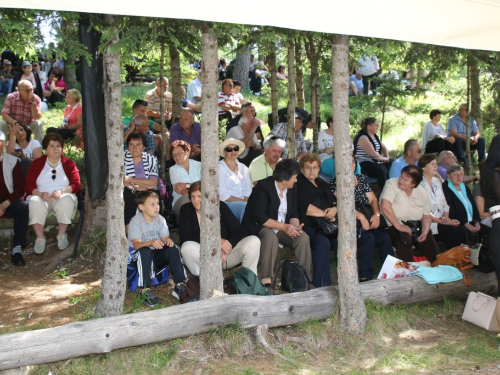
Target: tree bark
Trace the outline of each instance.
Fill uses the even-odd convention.
[[[466,135],[465,142],[465,148],[464,152],[465,156],[465,162],[464,171],[466,175],[471,175],[471,169],[472,165],[471,161],[470,142],[470,137]],[[470,110],[471,85],[471,71],[472,59],[470,51],[467,55],[467,106]],[[470,134],[470,112],[469,112],[465,122],[465,134],[468,135]]]
[[[294,62],[294,38],[291,36],[288,41],[288,68],[289,74],[288,78],[289,84],[289,100],[287,114],[287,132],[288,154],[288,158],[294,159],[296,154],[295,135],[295,123],[296,93],[296,78]]]
[[[480,71],[478,67],[477,60],[474,55],[473,51],[469,51],[470,57],[470,100],[471,104],[470,109],[470,115],[475,119],[480,133],[482,132],[482,117],[481,102],[480,81],[479,79]]]
[[[354,177],[352,169],[352,141],[349,134],[348,69],[348,62],[349,52],[347,36],[334,34],[332,40],[333,47],[332,66],[332,92],[333,114],[335,161],[337,176],[337,194],[339,227],[338,244],[338,263],[341,328],[355,333],[362,334],[366,324],[366,308],[359,288],[357,264],[357,252],[356,225],[354,201]]]
[[[74,52],[73,54],[71,48],[66,48],[66,57],[64,60],[64,81],[66,84],[68,89],[76,88],[77,80],[76,74],[75,59]],[[75,28],[72,22],[62,17],[62,28],[64,33],[68,35],[75,35]]]
[[[92,234],[94,232],[98,229],[107,227],[106,200],[97,200],[93,202],[90,199],[89,195],[88,186],[85,191],[85,215],[83,224],[82,229],[82,233]]]
[[[102,280],[101,293],[95,312],[99,316],[112,316],[122,314],[126,288],[126,273],[128,253],[128,245],[124,229],[124,224],[123,178],[124,174],[123,155],[123,131],[121,97],[120,66],[120,51],[112,51],[112,47],[118,42],[118,30],[115,16],[105,15],[105,20],[114,31],[114,36],[107,47],[103,54],[104,68],[104,95],[106,111],[106,122],[108,141],[109,177],[109,185],[106,198],[107,224],[105,268]]]
[[[250,62],[251,48],[248,44],[248,46],[239,46],[236,53],[235,66],[233,72],[233,78],[241,83],[242,87],[241,86],[241,90],[244,94],[249,87],[249,68]]]
[[[201,178],[202,186],[200,252],[200,298],[205,299],[209,298],[213,290],[223,291],[223,285],[221,258],[221,243],[220,228],[218,163],[219,159],[218,146],[219,142],[218,133],[218,89],[217,82],[218,72],[217,65],[218,49],[217,38],[208,24],[204,23],[202,27],[202,73],[203,81],[202,112],[201,157],[202,165]]]
[[[274,50],[269,50],[269,59],[270,79],[271,93],[272,115],[272,124],[275,125],[278,123],[278,89],[276,73],[277,72],[276,61],[276,54]]]
[[[311,67],[310,85],[311,101],[311,117],[313,133],[313,142],[314,152],[317,153],[318,151],[318,127],[317,125],[319,117],[319,111],[318,113],[319,103],[319,99],[317,87],[318,85],[318,78],[319,74],[318,69],[318,58],[319,54],[315,44],[313,35],[308,35],[308,40],[306,44],[306,50]]]
[[[170,82],[172,90],[172,125],[175,120],[181,113],[182,105],[181,82],[181,67],[180,56],[179,52],[174,43],[169,43],[169,52],[171,67],[171,78]]]
[[[300,108],[305,109],[305,102],[304,83],[304,79],[302,67],[303,62],[302,59],[302,55],[300,38],[296,38],[295,43],[296,78],[296,86],[297,106]]]
[[[167,149],[167,145],[166,138],[167,128],[165,122],[165,103],[164,96],[165,98],[164,85],[165,69],[164,65],[165,57],[165,42],[163,38],[160,42],[160,111],[161,115],[160,119],[161,123],[162,145],[162,149],[161,160],[163,161],[166,159]],[[161,161],[161,166],[160,175],[163,181],[166,181],[166,163]]]

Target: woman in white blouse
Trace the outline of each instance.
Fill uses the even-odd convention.
[[[455,142],[455,138],[451,136],[448,136],[443,126],[439,122],[441,118],[441,112],[438,110],[432,110],[429,116],[431,120],[425,124],[422,134],[423,141],[422,146],[424,147],[427,154],[432,153],[439,153],[445,150],[453,151],[454,149],[453,143]]]
[[[240,222],[242,221],[248,199],[252,191],[252,185],[249,174],[248,168],[243,164],[238,161],[238,156],[245,151],[245,146],[243,142],[232,138],[228,138],[218,146],[220,154],[223,158],[219,163],[219,178],[220,200],[225,202]]]
[[[457,220],[453,220],[449,218],[449,207],[442,189],[442,182],[437,174],[437,166],[438,168],[437,157],[433,154],[423,154],[418,161],[418,165],[423,171],[423,177],[421,184],[427,191],[430,197],[430,204],[431,224],[430,229],[436,241],[441,241],[445,242],[447,249],[457,246],[457,240],[455,233],[455,227],[461,223]]]

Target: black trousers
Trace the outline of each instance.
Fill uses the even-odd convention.
[[[495,268],[496,275],[498,280],[498,293],[500,293],[500,218],[496,218],[498,219],[493,220],[492,227],[490,232],[489,241],[489,246],[490,250],[493,260]]]
[[[488,235],[490,232],[490,228],[482,224],[481,225],[481,229],[476,237],[472,232],[470,232],[464,225],[455,226],[438,224],[438,234],[434,237],[438,241],[442,241],[446,244],[446,249],[448,250],[454,247],[471,242],[480,242],[484,235]]]
[[[24,248],[26,245],[26,237],[28,225],[29,214],[28,203],[25,201],[20,201],[18,200],[11,203],[7,208],[4,214],[11,217],[14,219],[14,234],[13,247],[20,246]]]
[[[179,283],[186,279],[186,276],[184,268],[178,248],[175,245],[172,247],[165,246],[161,249],[152,249],[148,247],[139,248],[138,252],[140,258],[137,263],[137,267],[140,275],[143,279],[143,286],[148,289],[151,285],[152,268],[151,270],[152,264],[153,264],[155,275],[159,274],[163,268],[168,267],[175,283]]]
[[[445,150],[451,151],[454,152],[454,145],[451,143],[447,141],[442,138],[434,138],[428,142],[426,146],[425,151],[426,154],[431,153],[439,153]]]
[[[376,179],[380,189],[383,189],[386,182],[389,177],[389,172],[390,164],[381,164],[369,161],[365,161],[360,163],[362,173],[368,176]]]
[[[397,258],[407,262],[413,262],[413,255],[412,246],[407,246],[400,240],[402,239],[408,244],[412,244],[412,237],[407,233],[400,232],[391,226],[386,229],[389,234],[391,238],[392,245],[396,248],[396,256]],[[417,242],[415,243],[415,247],[420,250],[423,254],[431,263],[436,260],[436,256],[438,252],[438,247],[433,236],[429,230],[429,232],[425,241],[421,243]]]

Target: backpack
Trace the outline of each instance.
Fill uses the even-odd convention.
[[[280,267],[282,268],[281,285],[281,289],[290,292],[290,293],[302,291],[307,291],[309,287],[309,280],[307,276],[304,268],[295,261],[288,260],[284,260]],[[276,277],[273,283],[273,289],[275,287]],[[277,273],[279,273],[279,268]]]
[[[240,267],[234,274],[233,278],[231,281],[235,290],[236,294],[244,294],[265,296],[268,295],[273,295],[260,281],[255,273],[249,269],[245,267]]]
[[[437,259],[432,263],[432,267],[435,267],[439,265],[446,265],[455,267],[461,271],[463,275],[465,285],[470,287],[471,283],[470,276],[466,270],[475,267],[471,262],[471,252],[470,248],[466,245],[460,245],[449,250],[443,253],[437,255]]]

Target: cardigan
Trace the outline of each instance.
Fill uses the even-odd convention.
[[[142,160],[145,174],[147,179],[152,178],[158,178],[158,172],[157,161],[156,157],[152,155],[142,151]],[[135,169],[132,155],[127,149],[124,153],[124,172],[125,176],[135,177]]]
[[[278,220],[278,211],[280,204],[280,199],[277,192],[274,178],[271,176],[259,181],[254,188],[247,202],[242,224],[250,235],[258,235],[265,222],[270,219]],[[285,223],[289,223],[290,219],[295,218],[299,219],[297,192],[297,188],[294,187],[287,190],[287,210]]]
[[[47,159],[47,155],[42,155],[41,157],[34,160],[31,164],[27,174],[25,188],[27,195],[32,195],[33,190],[37,188],[36,182],[38,177],[42,171],[46,163]],[[81,189],[80,175],[75,163],[70,159],[64,156],[61,156],[61,162],[65,173],[69,181],[69,184],[72,188],[72,194],[77,194]]]
[[[191,202],[189,202],[181,206],[179,217],[179,238],[182,246],[183,242],[190,241],[200,243],[200,227],[195,208]],[[221,238],[229,241],[233,248],[248,234],[229,208],[224,202],[220,201],[220,216]]]
[[[453,191],[452,192],[448,184],[448,179],[442,183],[443,192],[445,196],[447,203],[450,207],[449,214],[449,218],[455,220],[459,220],[461,225],[465,225],[468,221],[467,213],[465,208],[463,204]],[[478,210],[469,188],[465,184],[465,188],[467,195],[467,197],[471,204],[473,212],[472,219],[479,222],[481,221]]]
[[[312,184],[301,172],[297,177],[298,203],[298,210],[301,224],[302,223],[308,226],[315,226],[313,219],[306,214],[309,205],[311,204],[322,210],[329,208],[335,205],[336,199],[333,193],[330,189],[328,183],[320,178],[316,178],[317,187]],[[320,208],[320,203],[327,206],[321,207]]]

